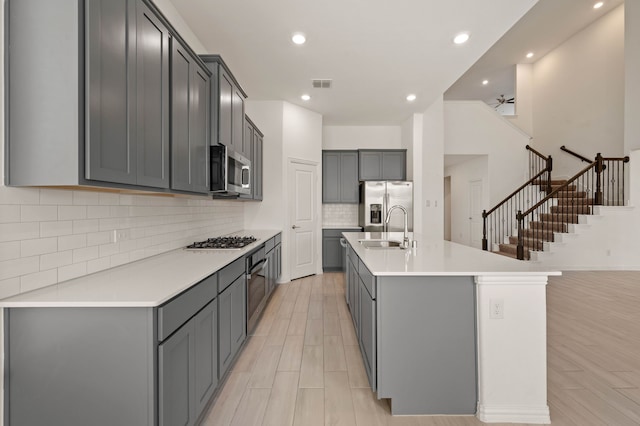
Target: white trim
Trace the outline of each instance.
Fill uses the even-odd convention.
[[[484,406],[479,404],[476,416],[480,421],[488,423],[517,423],[540,424],[551,424],[549,405],[539,406]]]
[[[288,157],[288,162],[289,164],[293,163],[304,164],[304,165],[317,166],[319,163],[315,161],[306,160],[293,157]]]
[[[475,284],[479,286],[486,285],[547,285],[548,279],[548,275],[561,275],[560,271],[556,273],[552,272],[546,272],[542,273],[535,273],[535,275],[515,276],[475,276]]]

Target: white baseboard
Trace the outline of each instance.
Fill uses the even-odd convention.
[[[551,424],[549,408],[547,405],[541,406],[488,406],[478,405],[476,416],[480,421],[487,423],[517,423],[540,424]]]

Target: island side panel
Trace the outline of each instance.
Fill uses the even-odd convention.
[[[547,404],[546,321],[546,286],[548,277],[544,275],[525,275],[509,276],[480,276],[476,278],[477,286],[478,338],[478,374],[479,400],[477,417],[484,422],[543,424],[550,423],[549,408]],[[503,309],[502,318],[492,318],[490,306],[497,301],[501,302]]]
[[[154,371],[156,362],[154,343],[154,320],[151,308],[14,308],[5,310],[5,337],[7,352],[5,362],[5,423],[13,426],[44,425],[76,426],[155,425]]]
[[[378,355],[377,362],[378,398],[391,398],[391,409],[393,415],[444,414],[475,414],[477,400],[475,284],[472,277],[395,277],[377,276],[378,290],[377,300],[378,314]]]

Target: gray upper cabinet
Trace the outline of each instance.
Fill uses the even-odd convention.
[[[89,0],[86,4],[87,24],[85,30],[87,48],[86,63],[87,148],[88,166],[85,171],[86,179],[159,188],[169,188],[169,30],[142,0],[120,0],[113,2],[102,0]]]
[[[137,153],[135,135],[130,133],[136,121],[136,85],[137,81],[135,56],[136,48],[136,0],[120,0],[114,1],[90,0],[85,3],[86,15],[85,41],[88,47],[86,56],[87,142],[88,165],[86,172],[86,179],[129,184],[137,184]]]
[[[183,40],[149,0],[57,0],[7,0],[7,140],[5,144],[6,183],[13,186],[90,186],[165,192],[171,192],[171,92],[172,44]],[[203,192],[207,179],[208,123],[195,126],[204,129],[191,132],[192,139],[198,139],[197,148],[191,142],[191,187],[180,191]],[[190,82],[193,92],[210,93],[204,86],[206,78],[199,82],[191,77]],[[200,77],[209,77],[209,72],[188,47],[183,48],[201,67]],[[208,109],[190,115],[195,121],[209,119]],[[195,93],[190,102],[196,101],[203,96]],[[183,169],[174,172],[180,177]],[[206,98],[202,104],[209,108]]]
[[[406,150],[359,150],[359,180],[363,181],[370,180],[406,180]]]
[[[323,153],[323,203],[353,203],[357,204],[359,202],[358,187],[358,151],[333,151],[325,150]]]
[[[172,141],[171,145],[172,171],[171,188],[178,190],[203,193],[208,193],[208,179],[209,111],[210,81],[207,71],[202,68],[194,57],[175,39],[172,48]]]
[[[244,199],[262,201],[263,197],[263,135],[261,132],[248,116],[245,115],[244,136],[244,140],[243,149],[250,153],[246,156],[251,162],[251,194],[241,194],[240,198]]]
[[[250,147],[245,147],[244,134],[245,124],[244,101],[247,96],[225,63],[219,55],[201,55],[200,57],[212,74],[211,93],[211,103],[210,112],[212,116],[211,123],[211,144],[223,144],[228,148],[249,158],[251,154]]]

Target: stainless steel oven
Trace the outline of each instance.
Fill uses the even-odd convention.
[[[230,196],[240,194],[251,194],[251,161],[239,153],[227,149],[225,145],[214,145],[210,147],[210,190],[215,193],[222,194]]]
[[[251,332],[254,328],[266,304],[267,294],[266,268],[269,260],[265,258],[265,249],[263,247],[258,250],[246,258],[247,314],[247,333]]]

